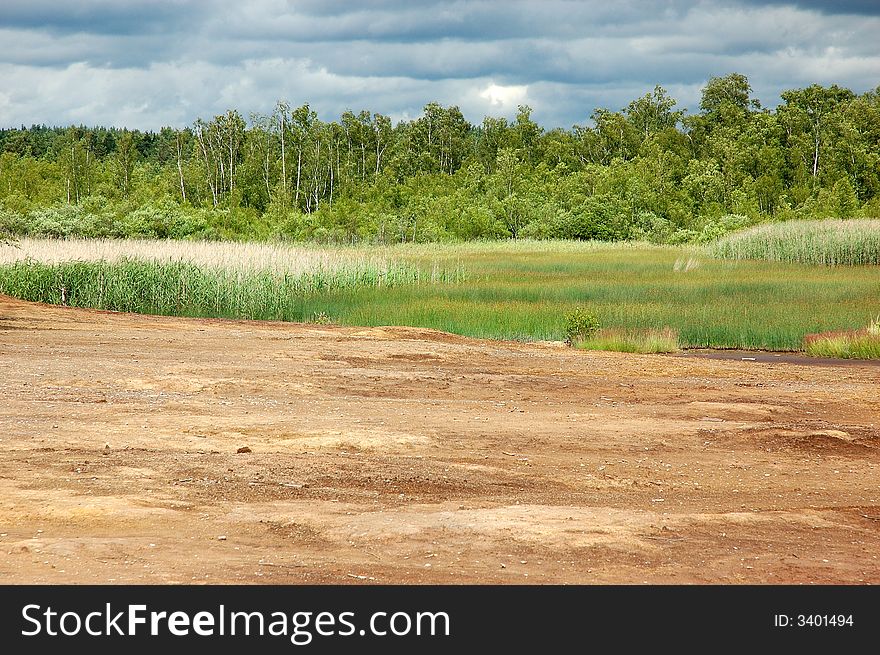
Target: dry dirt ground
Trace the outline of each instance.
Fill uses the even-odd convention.
[[[480,341],[412,328],[358,328],[150,317],[50,307],[0,298],[0,582],[23,583],[870,583],[880,582],[880,367],[806,365],[570,351],[562,345]]]

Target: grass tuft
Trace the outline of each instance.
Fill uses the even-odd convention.
[[[679,351],[679,341],[677,331],[671,328],[655,329],[631,329],[611,328],[597,330],[592,336],[574,343],[577,348],[588,350],[598,350],[648,354],[665,353]]]
[[[870,328],[857,331],[837,331],[825,333],[807,335],[804,339],[804,349],[808,355],[822,357],[852,359],[880,359],[880,331],[872,332]]]

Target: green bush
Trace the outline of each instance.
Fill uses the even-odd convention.
[[[572,345],[592,337],[600,328],[599,322],[595,315],[589,312],[584,307],[577,307],[565,315],[565,324],[564,328],[566,337],[566,343]]]

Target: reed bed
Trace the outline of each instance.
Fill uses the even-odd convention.
[[[600,326],[623,335],[667,328],[678,333],[678,347],[802,350],[806,334],[861,329],[880,312],[880,266],[821,266],[760,261],[720,261],[688,248],[626,244],[521,241],[485,244],[438,244],[419,246],[314,248],[268,245],[255,248],[242,244],[180,244],[184,247],[208,247],[202,260],[192,256],[170,260],[165,241],[143,247],[159,249],[153,260],[132,260],[130,250],[109,263],[95,256],[91,261],[43,263],[21,257],[0,267],[0,291],[31,300],[151,313],[209,316],[331,321],[347,325],[404,325],[433,328],[474,337],[526,340],[564,340],[566,315],[578,305],[597,318]],[[53,242],[40,247],[63,247],[66,242]],[[127,241],[111,247],[131,247]]]
[[[309,296],[348,289],[441,283],[462,280],[461,271],[450,271],[435,264],[425,267],[357,249],[316,249],[274,244],[202,243],[173,241],[60,240],[23,239],[16,247],[0,246],[0,292],[37,302],[153,314],[288,320],[304,320],[303,302]]]
[[[50,264],[76,261],[114,263],[131,260],[163,264],[170,263],[188,263],[204,269],[247,272],[252,271],[265,272],[281,276],[354,272],[357,276],[359,271],[383,272],[393,275],[396,269],[410,268],[395,261],[383,251],[378,252],[364,248],[325,248],[277,243],[201,242],[176,240],[102,239],[39,239],[23,238],[12,246],[0,246],[0,265],[29,261]]]
[[[736,260],[760,260],[833,266],[880,265],[880,219],[856,219],[844,220],[830,219],[826,220],[803,220],[764,224],[726,236],[709,245],[706,252],[711,256]]]

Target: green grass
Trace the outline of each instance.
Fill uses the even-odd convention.
[[[748,259],[837,266],[842,265],[880,265],[880,220],[852,219],[848,220],[803,220],[761,225],[723,237],[708,247],[707,252],[716,257],[738,260]]]
[[[863,329],[851,331],[837,331],[820,334],[808,334],[804,339],[804,350],[811,355],[823,357],[862,359],[880,359],[880,317],[876,317]]]
[[[618,329],[601,329],[591,336],[585,339],[579,340],[574,343],[575,347],[586,350],[597,350],[647,354],[668,353],[679,350],[677,333],[671,329]]]
[[[863,332],[855,332],[853,333],[833,333],[825,335],[814,335],[810,338],[805,339],[804,346],[807,353],[814,356],[824,357],[854,359],[880,359],[880,336],[870,334]]]
[[[678,331],[680,346],[782,350],[800,350],[803,336],[811,332],[859,328],[880,310],[880,267],[833,268],[792,264],[707,259],[683,248],[628,244],[520,243],[469,245],[464,253],[454,245],[429,251],[433,260],[461,264],[469,279],[460,284],[418,289],[400,287],[387,296],[369,290],[356,296],[344,292],[320,299],[330,313],[349,323],[374,325],[389,322],[425,326],[478,337],[564,340],[564,317],[574,306],[582,306],[597,316],[603,328],[654,329],[668,327]],[[413,256],[404,249],[398,249],[398,256]]]
[[[169,262],[122,260],[117,262],[79,261],[46,264],[32,261],[20,261],[0,267],[0,292],[32,301],[139,313],[183,316],[245,318],[301,321],[311,317],[302,306],[302,299],[360,287],[392,288],[398,285],[413,285],[447,279],[435,270],[427,272],[410,263],[377,264],[362,260],[333,268],[316,267],[310,270],[291,273],[273,270],[212,268],[181,261]]]
[[[342,325],[405,325],[427,327],[475,337],[529,340],[564,340],[566,314],[579,305],[595,315],[604,329],[642,330],[668,328],[677,332],[680,347],[800,350],[805,334],[860,329],[880,311],[880,266],[831,267],[756,261],[716,260],[680,247],[628,244],[518,241],[514,242],[391,247],[369,251],[402,272],[392,285],[370,276],[334,283],[279,278],[277,274],[236,271],[235,276],[201,266],[191,269],[182,263],[67,265],[9,264],[0,267],[0,292],[33,300],[60,303],[60,288],[67,283],[67,304],[176,315],[266,318],[303,321],[319,315]]]

